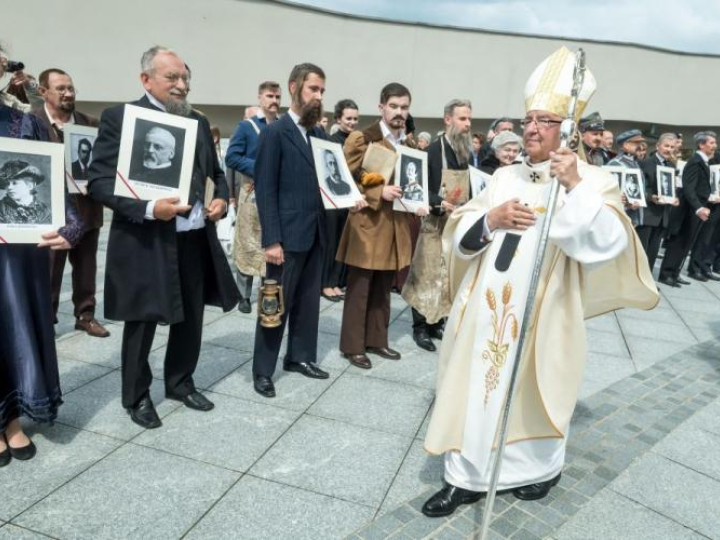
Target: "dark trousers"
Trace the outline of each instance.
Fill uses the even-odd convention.
[[[192,376],[196,368],[201,348],[206,280],[209,278],[208,266],[211,259],[210,251],[205,231],[203,229],[177,234],[179,276],[183,305],[184,321],[169,326],[169,337],[164,364],[165,388],[166,395],[181,397],[192,393],[195,389]],[[124,327],[121,353],[122,365],[122,403],[124,407],[131,407],[148,394],[152,380],[152,375],[148,360],[157,325],[156,321],[126,321]]]
[[[72,269],[72,298],[75,318],[86,314],[94,316],[96,303],[97,253],[100,229],[92,229],[85,232],[77,246],[70,250],[63,250],[51,251],[51,293],[53,312],[56,318],[58,310],[64,271],[66,260],[69,258]]]
[[[326,212],[326,223],[327,245],[324,253],[322,275],[322,288],[344,287],[346,280],[346,267],[344,263],[335,259],[340,240],[344,229],[348,214],[348,210],[332,210]]]
[[[282,284],[285,308],[281,326],[274,328],[265,328],[258,322],[256,327],[253,362],[253,375],[272,377],[275,370],[286,322],[289,326],[287,351],[285,361],[299,363],[315,363],[317,359],[317,348],[322,262],[323,251],[317,240],[310,250],[305,252],[285,252],[283,266],[267,264],[266,271],[266,279],[276,279]]]
[[[709,219],[702,223],[696,239],[692,249],[688,271],[689,273],[700,274],[707,274],[711,272],[715,256],[715,251],[712,242],[720,215],[720,209],[713,205]]]
[[[395,271],[369,270],[348,265],[347,280],[340,343],[340,351],[345,354],[364,354],[367,347],[375,347],[380,348],[388,346],[388,330],[390,318],[390,295],[395,275]]]
[[[251,298],[253,281],[253,276],[245,274],[237,270],[236,273],[236,281],[240,295],[241,299],[243,300]]]
[[[414,333],[423,329],[429,331],[433,329],[443,329],[445,322],[445,318],[433,324],[428,324],[425,316],[418,311],[414,308],[411,308],[412,314],[413,323],[412,325]]]
[[[652,226],[643,225],[636,229],[637,233],[647,257],[650,270],[652,273],[659,251],[661,242],[666,233],[666,229],[662,225]]]
[[[678,278],[684,261],[695,241],[702,224],[702,221],[695,215],[690,215],[688,212],[677,234],[668,237],[665,255],[660,270],[660,278]]]

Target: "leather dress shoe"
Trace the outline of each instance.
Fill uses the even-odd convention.
[[[75,329],[84,331],[85,332],[92,337],[105,338],[110,336],[110,332],[104,327],[91,315],[82,315],[76,319]]]
[[[325,294],[324,292],[320,294],[322,297],[331,302],[340,302],[343,298],[339,295],[331,295]]]
[[[243,313],[249,314],[252,310],[250,299],[241,299],[238,306],[238,310]]]
[[[547,496],[553,486],[557,485],[561,478],[561,474],[558,474],[557,476],[547,481],[517,488],[512,492],[515,497],[519,499],[529,501],[542,499]]]
[[[398,360],[402,357],[400,353],[388,347],[367,347],[366,350],[367,353],[375,354],[384,358],[394,360]]]
[[[0,468],[7,466],[10,463],[11,459],[11,453],[9,447],[5,447],[7,448],[2,452],[0,452]]]
[[[343,356],[349,360],[351,364],[357,367],[364,369],[372,369],[372,364],[369,358],[364,354],[343,354]]]
[[[34,443],[31,440],[28,445],[18,448],[14,448],[8,445],[9,452],[12,458],[17,459],[22,461],[26,461],[32,459],[36,455],[37,449]]]
[[[702,274],[690,273],[689,272],[688,277],[697,281],[703,282],[707,282],[708,278]]]
[[[430,517],[441,517],[451,515],[461,504],[470,504],[476,502],[482,498],[485,494],[484,492],[476,492],[457,487],[447,483],[441,490],[436,493],[425,502],[421,510],[424,515]]]
[[[214,404],[207,398],[198,391],[194,391],[189,394],[182,396],[167,395],[168,398],[173,400],[180,401],[189,408],[200,411],[208,411],[214,409]]]
[[[413,332],[413,338],[416,344],[421,348],[428,351],[432,352],[436,351],[436,347],[430,338],[428,332],[424,329],[416,331]]]
[[[676,282],[680,285],[689,285],[692,283],[678,276],[676,279]]]
[[[319,368],[313,363],[304,362],[300,363],[290,362],[284,362],[284,370],[290,372],[296,372],[306,377],[316,379],[327,379],[330,375]]]
[[[276,397],[276,393],[273,381],[270,377],[256,375],[253,379],[253,383],[255,391],[259,394],[263,396],[268,398],[272,398]]]
[[[663,277],[658,279],[658,282],[667,286],[679,288],[680,286],[677,280],[673,278],[669,277]]]
[[[442,340],[444,335],[444,329],[441,327],[430,327],[428,331],[429,336],[433,339]]]
[[[146,429],[153,429],[158,428],[162,425],[161,421],[149,396],[143,398],[133,407],[127,409],[128,412],[132,421]]]
[[[720,277],[717,276],[711,273],[707,273],[703,274],[703,276],[712,281],[720,281]]]

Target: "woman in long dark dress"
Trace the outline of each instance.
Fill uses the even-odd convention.
[[[35,446],[23,431],[19,417],[24,416],[38,422],[51,422],[56,418],[58,407],[62,403],[55,343],[51,302],[49,249],[67,249],[78,242],[82,234],[82,225],[75,209],[66,195],[66,226],[57,231],[43,235],[44,240],[38,246],[25,244],[0,244],[0,467],[7,465],[13,457],[20,460],[32,459],[36,452]],[[0,104],[0,137],[47,140],[47,135],[34,117]],[[14,171],[13,167],[4,167],[3,174],[7,176]]]

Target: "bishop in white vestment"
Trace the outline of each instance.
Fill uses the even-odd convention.
[[[482,194],[454,212],[446,225],[443,240],[453,302],[440,352],[436,400],[425,443],[427,452],[445,455],[445,486],[425,503],[422,511],[431,518],[450,514],[461,504],[478,501],[488,488],[492,471],[491,455],[515,355],[552,177],[557,177],[561,187],[522,358],[498,488],[525,500],[542,499],[559,480],[570,421],[581,382],[586,354],[585,319],[624,307],[650,309],[658,303],[658,293],[636,234],[622,207],[619,188],[607,172],[578,160],[570,149],[560,149],[560,123],[568,113],[575,55],[562,47],[536,68],[526,87],[526,116],[523,122],[526,157],[523,163],[499,168]],[[587,69],[575,114],[578,119],[596,86],[592,75]]]

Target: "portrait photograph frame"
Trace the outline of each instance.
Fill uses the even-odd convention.
[[[663,203],[672,204],[676,197],[675,174],[676,170],[672,167],[658,165],[656,168],[657,190],[658,199]],[[671,189],[669,195],[665,187],[665,182],[668,177],[670,178],[669,184]]]
[[[621,166],[610,166],[606,165],[601,168],[609,173],[610,173],[614,180],[616,180],[618,186],[621,190],[624,189],[624,179],[626,168]]]
[[[5,221],[6,209],[11,205],[4,202],[7,197],[10,202],[9,185],[2,186],[4,182],[0,182],[0,238],[0,244],[36,244],[42,241],[42,234],[58,230],[65,225],[65,207],[64,148],[62,144],[38,141],[0,137],[0,172],[4,169],[6,163],[10,161],[23,161],[33,168],[28,177],[35,177],[39,171],[43,179],[39,182],[35,181],[35,188],[30,190],[34,199],[37,198],[46,219],[41,223],[26,223]],[[38,189],[41,184],[45,184],[42,189]],[[18,175],[14,178],[23,178]]]
[[[419,208],[429,208],[428,181],[428,153],[401,145],[397,147],[398,158],[395,164],[395,169],[393,177],[393,184],[403,189],[403,196],[393,200],[393,210],[403,212],[416,213]],[[414,181],[410,178],[410,174],[415,176],[420,175],[420,181]]]
[[[710,173],[710,184],[711,192],[709,198],[709,202],[713,202],[715,203],[720,202],[720,164],[709,165]]]
[[[76,174],[73,173],[73,165],[76,160],[79,142],[83,139],[87,139],[91,144],[91,153],[98,135],[98,128],[89,126],[82,126],[75,124],[66,124],[63,129],[64,137],[65,167],[65,177],[69,194],[87,195],[87,189],[88,179],[75,178]],[[91,156],[88,166],[93,162]]]
[[[487,187],[492,176],[477,168],[470,165],[468,167],[470,175],[471,197],[472,199],[480,195]]]
[[[341,144],[312,136],[310,138],[318,184],[325,210],[333,210],[350,208],[354,207],[358,200],[362,200],[362,195],[354,180],[347,164]],[[334,159],[336,174],[339,178],[333,178],[332,172],[328,170],[331,164],[328,160],[331,155]]]
[[[156,200],[171,197],[179,197],[179,204],[186,205],[189,198],[197,139],[198,121],[192,118],[185,117],[127,104],[125,108],[120,144],[114,195],[141,200]],[[148,174],[147,178],[140,174],[149,158],[145,155],[140,137],[143,133],[147,142],[152,133],[160,135],[160,139],[170,143],[170,153],[166,166],[145,169]]]
[[[644,179],[640,169],[632,169],[626,168],[623,177],[622,191],[630,204],[638,204],[642,207],[647,207],[645,196],[645,192]],[[633,177],[637,186],[638,192],[637,196],[628,191],[630,185],[631,185]]]

